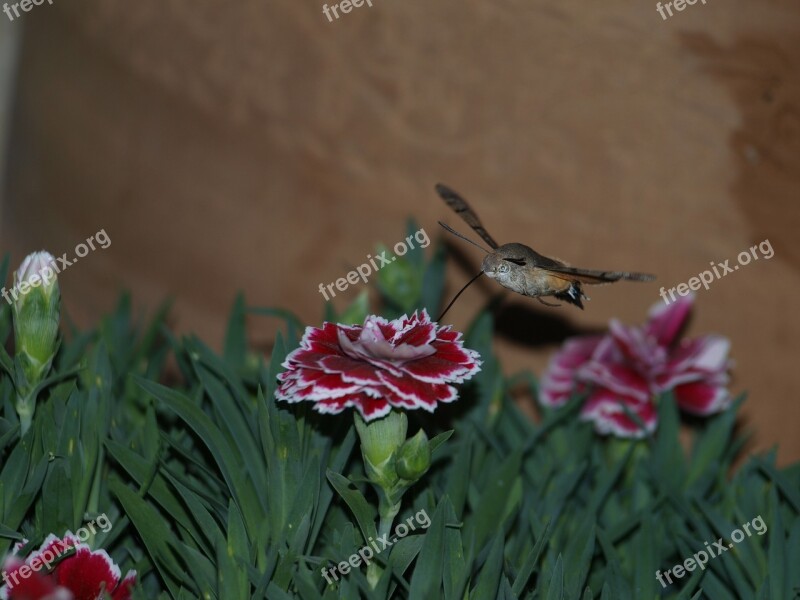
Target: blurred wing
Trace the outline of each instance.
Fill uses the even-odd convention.
[[[621,280],[647,282],[655,279],[655,275],[635,272],[603,271],[582,269],[559,265],[551,265],[547,264],[540,267],[557,277],[560,275],[566,276],[561,278],[580,282],[588,284],[600,284],[609,283]]]
[[[436,184],[436,191],[449,207],[453,210],[493,249],[497,249],[499,246],[482,225],[477,215],[463,198],[453,190],[442,184]]]

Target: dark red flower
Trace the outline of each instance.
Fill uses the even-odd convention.
[[[119,568],[104,550],[91,550],[87,544],[81,542],[75,535],[68,531],[62,539],[52,534],[47,537],[39,549],[33,552],[23,561],[18,555],[25,542],[16,544],[14,551],[6,560],[3,569],[4,584],[0,591],[0,600],[103,600],[107,598],[114,600],[129,600],[136,575],[135,571],[129,571],[123,580]]]
[[[450,326],[440,327],[424,311],[390,321],[377,316],[368,316],[363,325],[350,326],[325,322],[321,328],[307,327],[299,348],[288,355],[283,365],[287,370],[278,376],[281,383],[275,394],[277,399],[289,402],[311,401],[315,403],[314,409],[322,413],[339,413],[349,406],[355,407],[367,421],[385,416],[394,407],[408,409],[422,408],[432,412],[439,402],[451,402],[457,398],[456,389],[448,384],[464,382],[479,371],[481,362],[476,351],[463,348],[460,333],[451,330]]]
[[[731,364],[728,358],[730,344],[726,337],[710,335],[691,340],[677,340],[693,304],[693,296],[688,296],[669,305],[657,304],[650,310],[648,322],[643,326],[625,326],[613,319],[609,333],[603,336],[582,336],[568,340],[551,361],[541,380],[539,401],[548,406],[563,405],[574,392],[589,392],[581,413],[582,418],[593,422],[598,433],[612,433],[621,437],[641,437],[655,430],[657,423],[656,400],[661,393],[672,389],[679,408],[693,414],[706,415],[720,411],[729,405],[731,399],[726,387],[729,381],[728,370]]]

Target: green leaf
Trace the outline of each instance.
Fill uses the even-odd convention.
[[[787,568],[791,568],[785,561],[786,547],[786,534],[783,522],[782,513],[776,488],[771,488],[769,496],[771,508],[770,514],[768,562],[769,584],[769,597],[773,600],[783,600],[792,596]],[[799,565],[792,565],[795,569]]]
[[[455,430],[450,430],[439,434],[434,437],[430,439],[428,443],[430,452],[432,457],[436,458],[435,453],[437,449],[449,439],[453,434]]]
[[[522,567],[517,576],[512,587],[514,594],[519,595],[523,592],[538,562],[545,544],[550,540],[551,521],[547,520],[544,525],[543,531],[538,537],[535,544],[526,557]]]
[[[472,451],[474,440],[473,432],[468,432],[461,437],[456,451],[452,468],[447,477],[447,485],[446,490],[447,496],[451,499],[456,518],[460,519],[462,517],[467,498],[467,494],[470,480],[470,471],[472,463]]]
[[[520,448],[505,459],[492,473],[489,479],[483,486],[483,492],[475,511],[475,518],[470,521],[466,530],[467,535],[474,534],[474,541],[477,547],[482,547],[488,537],[513,511],[519,499],[512,492],[516,483],[519,479],[520,466],[522,453]]]
[[[213,404],[219,417],[218,422],[224,425],[230,440],[232,440],[238,450],[237,460],[244,465],[247,476],[252,479],[255,490],[266,490],[267,482],[265,475],[267,469],[253,432],[247,421],[248,414],[242,412],[242,406],[237,404],[226,387],[202,364],[194,362],[195,370],[200,381]]]
[[[336,319],[337,323],[359,325],[363,324],[369,312],[369,295],[368,290],[362,290],[355,299],[351,303]]]
[[[719,457],[725,455],[725,450],[730,442],[736,419],[736,414],[742,401],[741,397],[733,403],[731,407],[713,418],[708,425],[705,432],[697,439],[693,448],[688,477],[687,485],[692,485],[706,469],[717,461]]]
[[[446,257],[446,247],[441,241],[437,241],[434,251],[433,257],[425,268],[422,283],[422,289],[421,304],[427,311],[432,318],[437,318],[438,312],[443,306],[442,298],[446,279],[445,275]]]
[[[245,528],[240,511],[232,499],[228,508],[228,538],[225,544],[219,544],[217,548],[218,570],[218,582],[219,596],[226,599],[237,600],[247,600],[250,595],[250,586],[248,582],[246,570],[242,567],[248,563],[250,552]]]
[[[299,334],[304,331],[305,327],[302,322],[295,314],[288,310],[260,307],[251,307],[247,309],[247,313],[263,316],[280,318],[284,321],[287,327],[287,333],[286,337],[293,346],[299,338]]]
[[[636,560],[633,584],[637,597],[648,598],[656,598],[658,585],[654,575],[658,565],[657,548],[654,522],[651,514],[645,514],[640,521],[640,528],[636,536],[634,547],[636,551]]]
[[[424,600],[430,599],[437,600],[441,597],[441,592],[443,577],[443,558],[445,539],[445,516],[447,499],[443,498],[437,506],[431,518],[431,524],[425,533],[425,537],[411,580],[409,598]]]
[[[178,593],[176,581],[193,588],[192,579],[186,577],[169,544],[174,538],[169,533],[169,527],[154,509],[116,478],[112,478],[109,482],[110,490],[119,500],[126,514],[136,528],[165,583],[174,597]]]
[[[594,514],[587,513],[580,525],[570,536],[563,555],[563,570],[570,574],[566,585],[565,592],[567,598],[578,598],[585,584],[590,569],[595,546],[595,536],[596,526]],[[636,572],[642,572],[641,568]]]
[[[332,487],[326,486],[322,486],[319,492],[319,498],[317,503],[311,530],[309,537],[309,552],[318,538],[319,533],[328,514],[328,510],[334,494]],[[330,465],[330,469],[334,472],[339,472],[343,471],[355,445],[356,434],[353,426],[351,426]]]
[[[478,575],[477,585],[473,588],[471,595],[476,598],[491,598],[496,596],[502,572],[504,543],[503,540],[503,532],[499,531],[495,535],[491,544],[489,554],[483,566]]]
[[[377,512],[374,507],[367,502],[363,495],[350,480],[343,476],[328,469],[326,474],[329,481],[333,487],[346,503],[354,515],[361,531],[363,536],[363,540],[367,543],[371,539],[377,539],[378,535],[375,523]]]
[[[208,448],[220,469],[231,492],[241,510],[251,539],[257,539],[260,520],[263,514],[251,480],[245,477],[244,471],[238,462],[237,454],[210,418],[182,394],[154,382],[136,378],[137,385],[158,399],[177,414],[194,430],[198,437]]]
[[[560,600],[565,598],[563,575],[563,564],[561,554],[559,554],[555,564],[555,566],[547,579],[543,596],[547,600]]]
[[[450,527],[446,525],[444,533],[444,559],[443,572],[444,596],[445,600],[455,600],[464,596],[471,575],[464,552],[461,528],[454,525]],[[445,523],[457,523],[455,510],[448,497],[444,496],[445,505],[444,510],[444,517]]]

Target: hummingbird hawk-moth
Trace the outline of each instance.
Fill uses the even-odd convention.
[[[449,207],[456,213],[490,246],[491,252],[439,220],[439,224],[449,232],[482,249],[486,254],[482,262],[481,271],[466,284],[453,299],[439,318],[440,320],[464,290],[484,273],[505,287],[525,296],[529,296],[548,306],[561,306],[546,302],[541,298],[551,296],[583,309],[582,300],[590,300],[582,291],[582,284],[593,285],[610,283],[621,280],[648,282],[656,279],[654,275],[634,272],[590,270],[572,267],[561,261],[541,255],[528,246],[518,243],[509,243],[501,246],[489,235],[476,214],[461,196],[443,184],[436,184],[436,191]]]

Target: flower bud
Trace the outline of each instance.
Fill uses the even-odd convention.
[[[22,436],[26,433],[31,425],[36,405],[36,386],[47,377],[58,348],[58,333],[60,314],[60,293],[56,276],[55,259],[48,253],[43,251],[28,255],[14,275],[14,286],[11,292],[13,299],[12,308],[15,339],[15,385],[17,392],[16,409],[20,419]]]
[[[424,475],[430,467],[431,461],[431,453],[428,438],[424,431],[420,429],[416,435],[406,441],[401,447],[397,456],[396,463],[396,470],[398,475],[402,478],[409,481],[416,481]]]
[[[60,293],[56,275],[55,260],[48,252],[34,252],[26,258],[14,276],[13,303],[14,325],[17,355],[24,354],[30,365],[25,371],[28,376],[28,383],[35,385],[43,376],[41,372],[49,370],[50,363],[55,353],[60,315]]]
[[[386,417],[366,423],[357,412],[355,420],[356,428],[361,440],[361,447],[366,473],[370,480],[384,487],[390,487],[398,480],[394,465],[396,452],[405,441],[407,432],[407,416],[402,412],[392,410]]]
[[[23,282],[27,283],[29,287],[37,287],[41,285],[43,290],[50,294],[58,290],[57,285],[57,270],[54,257],[46,251],[41,251],[32,253],[26,257],[15,274],[15,285],[20,286]]]

